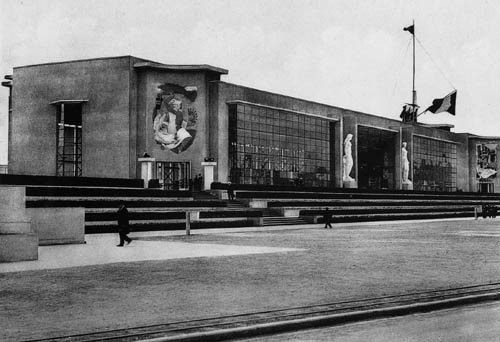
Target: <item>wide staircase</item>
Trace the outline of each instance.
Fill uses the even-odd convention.
[[[262,211],[262,225],[265,226],[291,225],[296,225],[307,224],[308,222],[304,219],[300,217],[284,217],[279,211],[269,208]]]
[[[213,193],[226,191],[225,184],[213,183],[212,192],[168,191],[157,189],[144,189],[142,180],[30,176],[0,175],[0,185],[18,185],[26,187],[26,208],[50,208],[83,207],[85,211],[85,233],[116,232],[116,210],[122,202],[129,208],[131,228],[136,231],[165,230],[176,230],[185,229],[187,211],[198,214],[190,226],[194,228],[294,225],[323,222],[323,215],[327,207],[332,212],[334,222],[350,222],[472,217],[476,214],[481,215],[480,209],[486,205],[493,207],[500,207],[500,194],[463,193],[459,192],[431,193],[412,191],[372,191],[356,189],[317,189],[307,188],[234,185],[236,200],[220,200]]]
[[[83,207],[85,211],[85,234],[115,232],[117,228],[116,211],[121,204],[125,204],[129,210],[131,231],[174,230],[185,229],[186,223],[186,213],[197,213],[198,217],[191,222],[191,228],[195,229],[200,228],[253,226],[253,218],[262,216],[262,210],[251,209],[241,205],[235,206],[225,201],[219,199],[209,192],[171,191],[156,189],[144,189],[142,180],[85,178],[81,177],[63,177],[0,175],[0,185],[17,185],[26,187],[26,208],[56,208]]]
[[[251,206],[259,202],[259,207],[264,205],[277,216],[282,216],[286,219],[301,219],[309,223],[323,222],[323,215],[327,207],[332,212],[334,222],[353,222],[391,220],[404,220],[472,217],[476,215],[482,216],[481,210],[486,206],[500,209],[500,194],[494,194],[455,192],[446,192],[390,191],[375,191],[356,189],[315,189],[283,187],[265,187],[240,185],[235,187],[233,184],[236,197],[241,202]],[[214,188],[224,188],[224,184],[214,184]],[[279,222],[278,218],[269,221]]]

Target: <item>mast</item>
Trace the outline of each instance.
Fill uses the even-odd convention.
[[[417,112],[419,108],[417,104],[417,93],[415,87],[415,76],[416,66],[415,59],[416,61],[415,40],[415,23],[413,19],[413,24],[410,26],[403,29],[404,31],[408,31],[412,35],[413,43],[413,55],[412,78],[412,99],[411,103],[412,104],[408,103],[403,106],[403,110],[400,116],[405,123],[417,123]]]
[[[413,40],[413,78],[412,97],[412,103],[413,107],[417,106],[417,95],[415,87],[415,43],[415,24],[414,19],[412,24],[413,30],[412,36]]]

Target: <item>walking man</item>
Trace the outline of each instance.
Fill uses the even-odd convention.
[[[129,222],[129,214],[125,204],[121,204],[117,212],[118,230],[119,235],[120,239],[120,243],[116,246],[120,247],[124,246],[124,245],[125,240],[126,241],[128,245],[133,240],[126,235],[130,233]]]
[[[332,214],[329,208],[325,208],[324,218],[325,224],[325,229],[330,228],[332,228],[331,223],[332,218]]]

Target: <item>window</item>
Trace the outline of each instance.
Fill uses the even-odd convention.
[[[56,176],[82,176],[82,102],[55,102],[57,114],[57,127],[56,131],[57,137]]]
[[[415,136],[414,141],[413,166],[414,190],[437,191],[456,191],[456,184],[457,180],[456,169],[457,162],[456,149],[456,144],[438,140]]]
[[[230,179],[232,183],[250,184],[286,185],[294,184],[301,178],[302,184],[308,186],[328,187],[333,179],[330,158],[330,134],[333,134],[332,124],[329,120],[271,108],[265,108],[255,105],[238,103],[229,107],[229,125]],[[250,113],[244,116],[238,113]]]

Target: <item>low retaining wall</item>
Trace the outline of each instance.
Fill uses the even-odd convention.
[[[0,222],[0,262],[11,262],[35,260],[38,260],[38,249],[39,243],[37,234],[31,230],[29,222]]]
[[[25,187],[2,186],[0,189],[0,262],[10,262],[32,260],[38,260],[38,239],[37,235],[33,230],[30,225],[29,219],[26,213],[25,204]]]
[[[31,220],[32,229],[38,234],[39,244],[42,245],[69,244],[76,244],[85,243],[85,209],[82,207],[52,207],[50,208],[28,208],[26,211]]]

